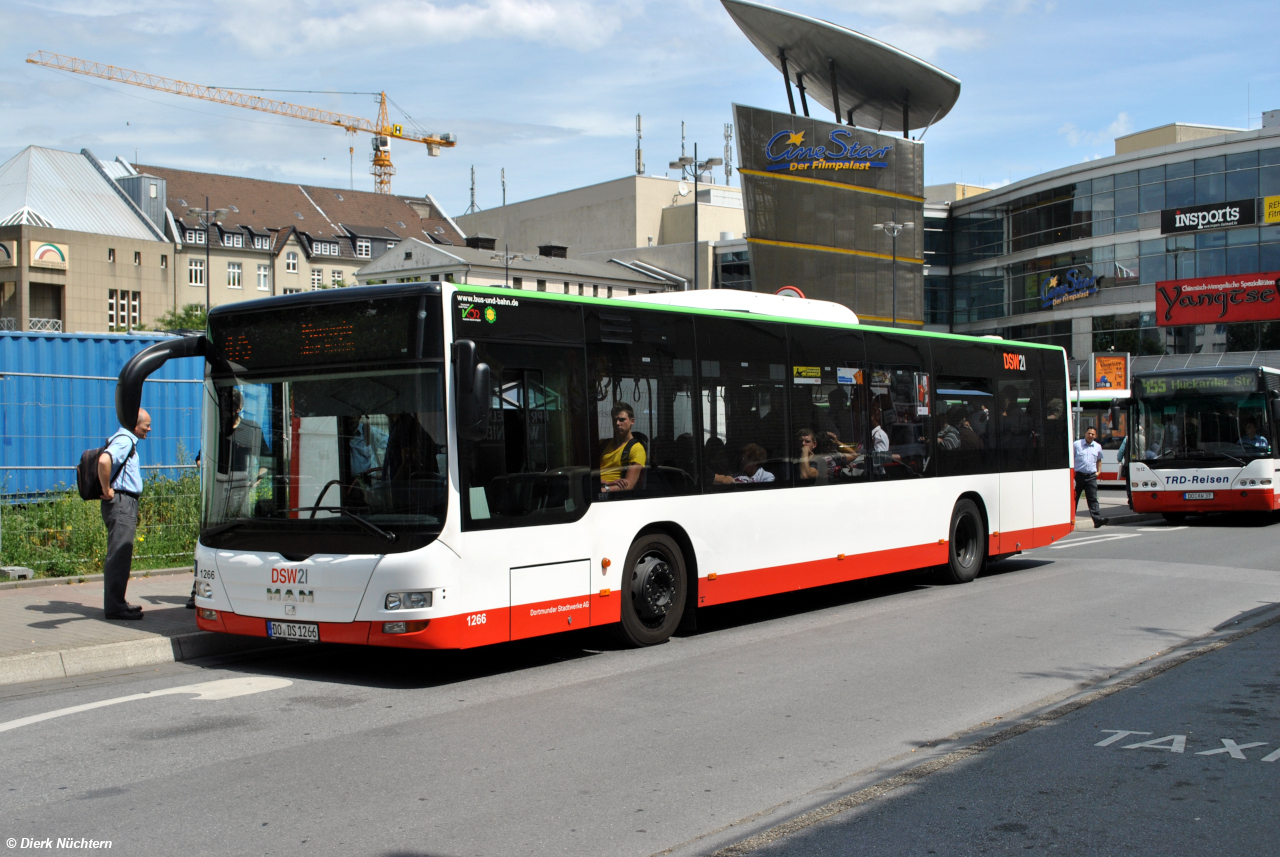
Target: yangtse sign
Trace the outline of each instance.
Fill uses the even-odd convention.
[[[1280,320],[1280,272],[1263,273],[1165,281],[1156,283],[1157,321],[1158,326],[1170,326]]]

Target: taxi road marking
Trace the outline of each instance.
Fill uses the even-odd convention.
[[[1186,751],[1187,735],[1175,734],[1124,745],[1120,749],[1132,750],[1145,748],[1165,750],[1180,754]],[[1196,752],[1195,755],[1211,756],[1226,753],[1233,759],[1249,761],[1243,751],[1258,747],[1267,746],[1268,742],[1257,741],[1240,744],[1229,738],[1219,738],[1222,747]],[[1113,745],[1130,736],[1150,736],[1152,732],[1129,730],[1104,729],[1099,731],[1109,733],[1108,737],[1094,744],[1095,747],[1105,747]],[[1280,761],[1280,750],[1276,750],[1258,760],[1266,763]]]
[[[195,694],[198,700],[221,700],[283,688],[292,685],[292,681],[283,678],[264,676],[246,676],[181,686],[109,699],[70,707],[0,723],[0,733],[52,719],[121,703],[175,694]]]

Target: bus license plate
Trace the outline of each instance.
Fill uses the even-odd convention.
[[[318,625],[314,624],[281,622],[268,621],[267,626],[267,634],[270,638],[319,642]]]
[[[1188,492],[1183,494],[1184,500],[1214,500],[1214,492]]]

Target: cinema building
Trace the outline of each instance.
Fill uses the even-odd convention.
[[[1117,138],[1114,156],[1060,169],[971,197],[926,202],[926,323],[959,333],[988,334],[1063,345],[1074,360],[1086,360],[1093,351],[1129,352],[1134,358],[1133,371],[1198,365],[1280,363],[1280,154],[1280,125],[1274,112],[1254,131],[1175,124]]]

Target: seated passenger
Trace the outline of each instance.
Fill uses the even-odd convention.
[[[1270,445],[1265,437],[1257,433],[1257,422],[1253,419],[1248,419],[1245,423],[1245,434],[1240,438],[1239,443],[1243,448],[1264,452],[1270,450]]]
[[[615,493],[633,490],[639,482],[647,459],[645,446],[633,435],[632,430],[635,422],[634,409],[628,403],[617,403],[611,411],[614,433],[612,440],[606,444],[600,456],[599,467],[602,493]]]
[[[775,481],[775,475],[762,467],[763,463],[767,458],[767,454],[763,447],[754,443],[748,443],[743,449],[741,457],[741,472],[738,476],[714,475],[715,484],[728,484],[765,483]]]
[[[797,433],[800,449],[798,461],[798,478],[807,481],[815,481],[819,483],[826,483],[828,474],[828,461],[818,454],[818,442],[815,432],[808,428],[802,428]]]
[[[982,439],[974,429],[971,424],[968,415],[965,415],[962,410],[960,419],[959,430],[961,443],[959,447],[963,450],[979,450],[983,449],[983,443]]]
[[[937,437],[939,447],[944,450],[958,450],[961,446],[961,437],[959,427],[960,423],[964,416],[963,405],[954,405],[948,411],[946,417],[946,423]]]

